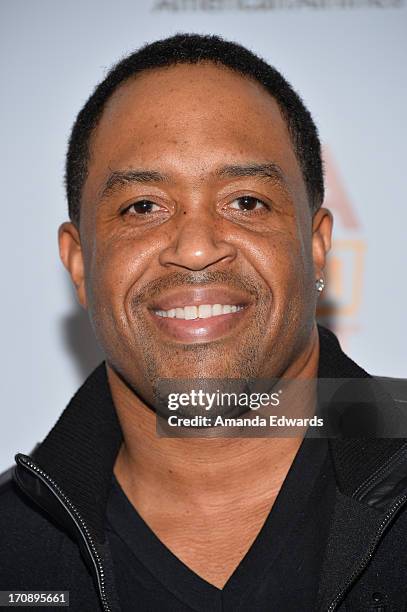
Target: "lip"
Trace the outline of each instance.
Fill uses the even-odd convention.
[[[173,340],[182,343],[202,343],[216,340],[234,331],[236,333],[243,319],[247,317],[248,308],[244,308],[236,312],[215,316],[205,319],[195,319],[191,320],[170,318],[164,318],[154,313],[154,311],[149,311],[150,316],[153,321],[160,331]]]
[[[148,309],[151,319],[160,332],[175,342],[184,343],[203,343],[213,341],[238,331],[252,306],[253,298],[250,294],[227,287],[186,287],[169,291],[159,297],[150,304]],[[163,317],[156,314],[155,310],[169,310],[173,308],[205,304],[217,304],[215,303],[243,306],[241,310],[233,313],[218,315],[203,319],[180,319]]]

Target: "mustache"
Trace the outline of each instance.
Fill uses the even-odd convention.
[[[142,304],[155,298],[161,294],[165,290],[183,286],[198,286],[216,284],[228,285],[232,288],[244,291],[252,295],[257,300],[262,292],[262,288],[259,283],[255,281],[247,275],[241,275],[231,271],[200,270],[195,272],[191,271],[187,272],[175,272],[169,275],[152,281],[146,284],[137,294],[132,301],[133,308],[136,308]]]

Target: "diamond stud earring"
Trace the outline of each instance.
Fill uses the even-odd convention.
[[[325,285],[325,282],[323,278],[320,278],[315,281],[316,287],[316,289],[320,294],[323,290]]]

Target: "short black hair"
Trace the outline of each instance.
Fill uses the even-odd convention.
[[[218,65],[222,65],[244,76],[250,77],[260,83],[276,101],[286,122],[303,175],[312,212],[316,211],[322,203],[324,195],[323,166],[321,156],[321,147],[316,126],[308,110],[299,96],[293,89],[280,72],[240,44],[224,40],[218,35],[178,34],[171,37],[148,44],[123,59],[111,68],[104,80],[97,86],[79,113],[73,126],[67,152],[65,180],[70,218],[75,224],[79,224],[81,196],[84,184],[86,180],[90,155],[90,139],[94,130],[97,126],[107,101],[121,84],[145,71],[180,64],[196,64],[208,61]]]

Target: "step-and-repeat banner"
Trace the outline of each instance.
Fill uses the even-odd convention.
[[[51,426],[80,382],[101,359],[85,315],[77,306],[66,274],[59,261],[56,238],[57,226],[67,217],[62,174],[67,139],[77,111],[111,64],[144,43],[179,32],[215,33],[242,43],[276,66],[301,94],[316,120],[324,147],[327,189],[326,204],[335,216],[335,241],[329,261],[328,284],[319,314],[321,319],[336,331],[345,350],[368,371],[384,376],[407,377],[405,318],[407,305],[406,270],[407,205],[405,201],[406,84],[407,10],[404,0],[119,0],[112,2],[93,0],[58,2],[51,0],[2,0],[0,7],[1,141],[3,154],[1,163],[3,295],[0,305],[3,324],[1,361],[2,387],[0,470],[11,464],[14,451],[29,452]]]

